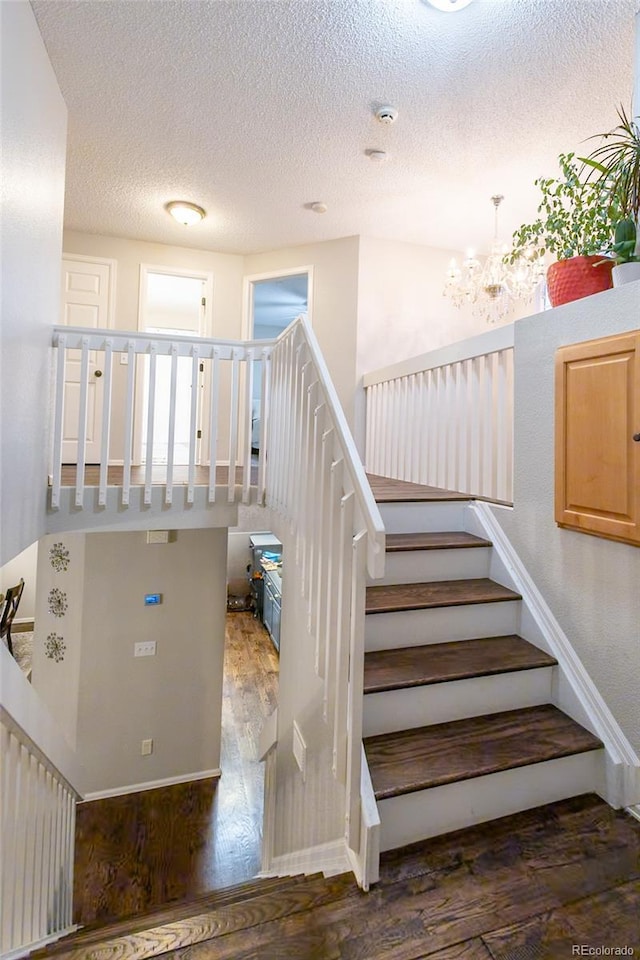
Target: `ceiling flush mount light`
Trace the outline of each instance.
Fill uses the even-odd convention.
[[[185,201],[172,201],[166,204],[166,210],[180,223],[186,226],[190,226],[199,222],[206,217],[206,211],[201,207],[195,204]]]
[[[422,0],[422,2],[428,3],[435,8],[444,12],[456,12],[464,8],[470,4],[473,0]]]
[[[474,312],[483,317],[487,323],[495,323],[504,320],[515,300],[528,299],[544,276],[544,261],[534,253],[531,257],[520,257],[513,266],[503,262],[510,250],[498,240],[498,209],[504,197],[500,195],[495,195],[490,198],[494,206],[494,237],[490,253],[483,266],[475,256],[474,251],[469,250],[460,269],[452,259],[447,275],[443,293],[458,307],[468,304],[474,305]]]
[[[365,152],[369,159],[375,162],[383,162],[388,159],[388,155],[386,151],[379,149],[367,149]]]
[[[319,201],[310,203],[310,210],[318,214],[322,214],[327,212],[328,207],[326,203]]]

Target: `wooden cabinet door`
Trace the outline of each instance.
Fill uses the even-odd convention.
[[[556,442],[555,519],[559,525],[604,537],[640,545],[640,330],[629,333],[562,347],[556,353],[556,391],[555,406]]]

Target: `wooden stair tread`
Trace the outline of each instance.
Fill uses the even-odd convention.
[[[501,636],[369,652],[365,654],[364,681],[364,693],[367,694],[470,678],[552,666],[558,663],[555,659],[517,635]]]
[[[466,494],[435,487],[394,479],[371,474],[367,474],[368,478],[376,503],[408,502],[451,501],[467,501],[475,499]]]
[[[37,958],[66,952],[77,947],[134,934],[146,930],[162,926],[197,915],[212,912],[218,909],[266,895],[288,890],[294,885],[321,878],[322,874],[307,876],[302,874],[288,877],[259,878],[186,899],[171,901],[143,912],[123,917],[117,920],[95,921],[82,926],[76,931],[38,951],[34,951],[30,956]]]
[[[369,586],[366,591],[366,613],[371,614],[469,604],[521,600],[521,595],[487,578],[441,581],[407,584]]]
[[[305,878],[300,882],[292,881],[280,888],[245,900],[237,900],[208,911],[204,910],[170,922],[153,926],[148,923],[134,931],[112,936],[105,929],[105,936],[94,942],[77,942],[72,935],[57,945],[63,949],[53,950],[49,945],[31,956],[46,957],[54,954],[67,960],[95,960],[98,956],[103,960],[143,960],[236,932],[242,931],[293,915],[316,909],[341,899],[357,896],[359,892],[352,873],[328,878],[316,875]]]
[[[491,541],[460,531],[442,532],[404,533],[386,535],[386,552],[419,551],[439,549],[451,549],[488,547],[492,546]]]
[[[552,705],[547,704],[370,737],[364,741],[375,797],[379,800],[438,786],[601,748],[602,742]]]

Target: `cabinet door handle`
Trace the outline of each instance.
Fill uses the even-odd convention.
[[[636,442],[640,442],[640,433],[637,433],[633,435],[633,440]]]

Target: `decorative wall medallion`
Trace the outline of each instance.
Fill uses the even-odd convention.
[[[64,572],[69,568],[70,560],[69,551],[61,541],[53,544],[49,551],[51,567],[58,572]]]
[[[45,655],[56,662],[63,662],[66,649],[66,644],[65,644],[62,636],[52,631],[47,637],[45,644]]]
[[[57,588],[52,588],[48,595],[48,608],[50,613],[59,618],[63,617],[68,608],[67,599],[67,594],[63,591]]]

